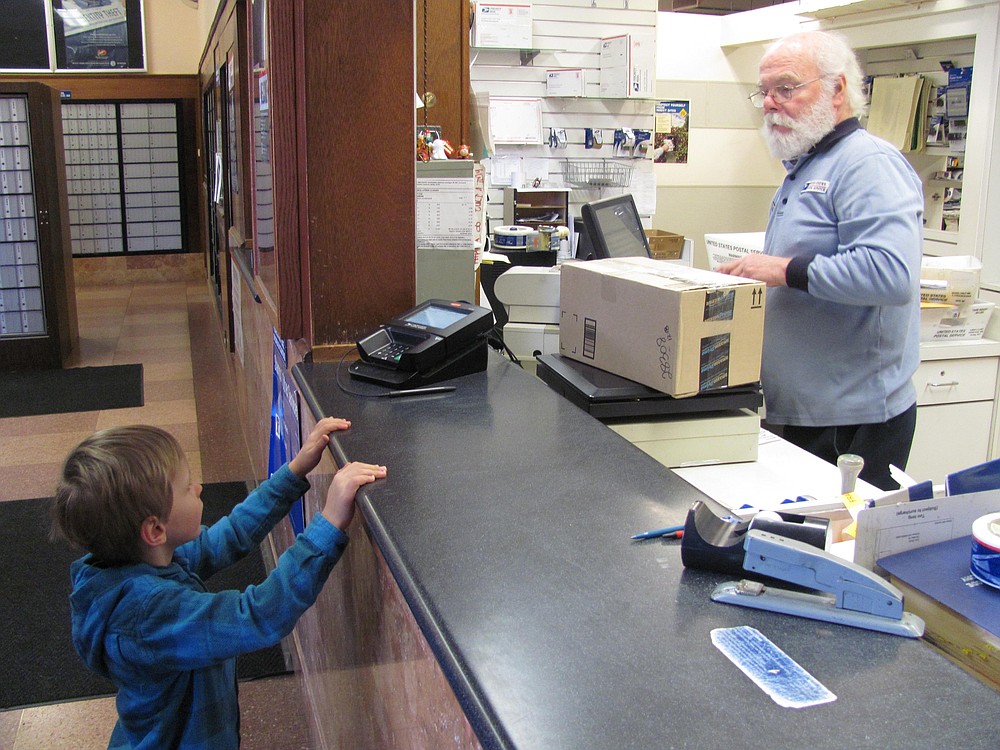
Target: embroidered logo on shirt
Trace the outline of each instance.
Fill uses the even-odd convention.
[[[811,192],[818,193],[827,193],[830,185],[829,181],[823,180],[812,180],[805,183],[802,189],[803,193]]]

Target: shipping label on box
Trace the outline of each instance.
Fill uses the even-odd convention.
[[[740,258],[751,253],[763,253],[765,232],[753,232],[751,233],[719,233],[705,234],[704,238],[710,267],[713,271],[720,265]]]
[[[640,383],[679,398],[704,391],[759,381],[763,333],[765,285],[758,282],[641,257],[568,263],[561,265],[560,354]]]
[[[473,37],[473,47],[483,47],[525,49],[532,47],[532,6],[528,4],[520,4],[476,2],[474,10]]]

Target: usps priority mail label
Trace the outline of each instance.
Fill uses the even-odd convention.
[[[778,704],[784,707],[801,708],[835,701],[836,696],[756,629],[748,626],[731,627],[711,630],[712,643],[722,652],[745,674]]]

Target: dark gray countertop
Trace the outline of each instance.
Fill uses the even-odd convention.
[[[458,387],[450,394],[396,399],[365,398],[343,392],[337,380],[353,390],[381,394],[380,387],[353,380],[336,363],[298,364],[293,373],[313,414],[351,418],[351,430],[334,434],[331,448],[338,461],[361,460],[386,464],[390,475],[359,494],[359,505],[377,542],[484,748],[564,750],[643,748],[995,748],[1000,734],[1000,696],[920,641],[711,602],[709,593],[728,576],[682,568],[678,541],[630,542],[633,532],[680,523],[702,493],[528,374],[492,353],[488,371],[450,381]],[[710,641],[712,628],[753,625],[837,696],[835,702],[803,709],[781,708],[736,668]]]

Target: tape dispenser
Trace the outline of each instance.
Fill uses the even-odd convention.
[[[685,567],[742,575],[746,573],[744,567],[746,534],[752,529],[763,531],[799,541],[822,550],[827,548],[830,531],[828,519],[789,513],[770,511],[759,512],[749,519],[742,519],[716,502],[706,498],[695,503],[688,511],[681,546],[681,557]]]

